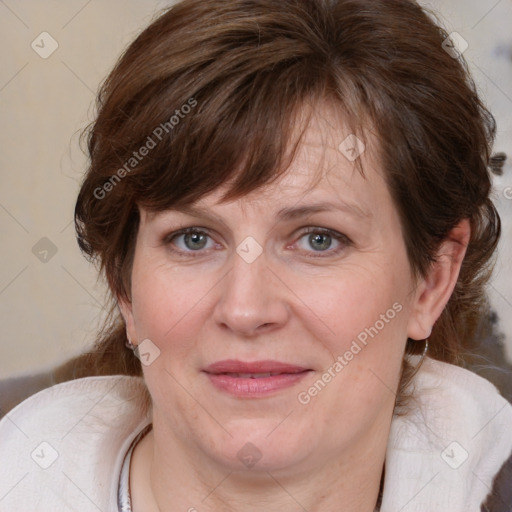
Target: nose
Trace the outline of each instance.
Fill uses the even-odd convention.
[[[254,261],[248,263],[235,251],[230,259],[231,267],[222,281],[219,298],[214,311],[214,321],[220,326],[240,336],[253,337],[261,333],[267,333],[283,326],[287,322],[289,315],[286,288],[280,280],[278,280],[269,266],[264,252]]]

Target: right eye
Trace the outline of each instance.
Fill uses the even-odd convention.
[[[190,228],[185,228],[172,233],[165,237],[165,243],[169,245],[177,247],[178,249],[170,248],[175,252],[188,254],[200,252],[205,249],[211,249],[214,243],[209,234],[202,229],[195,227],[188,227]],[[207,244],[210,239],[210,245]]]

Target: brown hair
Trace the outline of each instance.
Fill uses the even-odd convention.
[[[224,199],[236,199],[278,178],[286,169],[300,140],[291,140],[296,115],[303,106],[325,99],[341,110],[353,132],[364,138],[363,127],[370,124],[378,135],[381,163],[401,221],[411,269],[416,276],[424,276],[435,258],[440,243],[461,219],[470,219],[471,238],[455,289],[429,339],[429,356],[460,365],[464,349],[472,344],[487,303],[483,288],[490,275],[492,257],[500,235],[500,219],[490,199],[491,180],[488,167],[495,130],[494,120],[479,98],[463,58],[444,51],[447,33],[412,0],[185,0],[166,10],[128,47],[101,88],[97,101],[98,117],[87,132],[90,164],[76,203],[75,220],[79,245],[84,253],[99,264],[112,292],[112,311],[91,353],[85,354],[74,364],[75,376],[95,374],[142,374],[140,363],[125,346],[125,327],[116,307],[116,297],[130,298],[130,272],[139,219],[138,204],[155,211],[192,203],[229,181],[232,185]],[[404,361],[401,392],[412,372]],[[417,353],[423,347],[409,339],[407,353]]]

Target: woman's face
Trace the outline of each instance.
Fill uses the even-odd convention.
[[[362,154],[365,178],[356,170],[345,127],[325,109],[314,117],[294,162],[280,181],[233,202],[218,204],[222,189],[202,199],[187,211],[170,210],[152,216],[142,208],[132,274],[132,303],[121,305],[130,338],[140,345],[144,376],[153,401],[154,438],[230,470],[249,468],[270,470],[305,469],[331,461],[365,458],[385,449],[407,336],[424,337],[417,312],[418,291],[412,278],[398,216],[379,167],[373,159],[371,142]],[[319,168],[323,170],[322,178],[312,189],[310,185]],[[175,233],[186,227],[190,234]]]

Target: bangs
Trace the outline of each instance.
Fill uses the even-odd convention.
[[[116,111],[116,131],[107,126],[108,138],[95,131],[89,141],[90,153],[104,162],[92,164],[103,174],[103,188],[107,187],[113,201],[117,197],[155,212],[190,204],[221,187],[230,185],[221,200],[226,201],[238,198],[277,180],[290,166],[319,101],[325,100],[345,115],[344,121],[358,137],[364,138],[361,127],[361,102],[355,86],[348,84],[345,90],[352,93],[349,98],[341,98],[340,77],[335,78],[328,56],[305,39],[307,34],[287,34],[282,26],[269,27],[261,34],[256,18],[210,26],[208,32],[197,31],[184,37],[181,29],[173,25],[174,16],[165,16],[147,31],[166,31],[166,47],[161,50],[169,53],[165,76],[149,82],[144,73],[146,66],[155,75],[155,65],[143,50],[144,39],[135,41],[122,58],[123,66],[129,64],[132,72],[120,86],[116,75],[116,88],[108,79],[103,86],[99,98],[99,113],[96,128],[103,126],[104,104],[109,103],[109,115]],[[179,4],[167,14],[179,11]],[[187,53],[187,62],[178,57]],[[318,173],[313,176],[314,181],[320,179]]]

